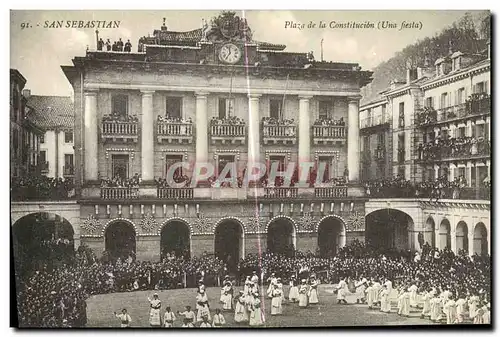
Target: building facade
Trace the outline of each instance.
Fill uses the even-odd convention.
[[[42,127],[46,131],[40,139],[40,146],[39,161],[42,174],[52,178],[56,178],[73,179],[75,170],[74,161],[74,139],[73,135],[74,121],[74,110],[72,101],[70,97],[58,96],[49,96],[31,95],[30,90],[25,89],[22,94],[26,99],[28,105],[37,111],[36,124]]]
[[[357,64],[316,62],[311,54],[284,52],[285,46],[253,41],[245,19],[229,19],[239,23],[232,32],[219,27],[183,32],[169,31],[165,24],[149,38],[140,39],[139,53],[91,51],[83,57],[74,57],[73,66],[62,68],[75,91],[75,165],[82,168],[74,173],[81,207],[80,241],[99,252],[133,250],[140,259],[158,259],[163,251],[182,250],[196,256],[206,252],[235,261],[247,254],[268,249],[282,251],[291,247],[301,251],[336,250],[355,238],[363,238],[364,202],[362,189],[355,184],[359,181],[359,88],[370,81],[371,72],[362,71]],[[258,186],[249,188],[219,188],[204,184],[192,187],[170,188],[157,182],[175,162],[214,164],[216,176],[227,162],[235,162],[239,175],[249,163],[262,162],[268,165],[278,161],[280,171],[290,163],[299,161],[324,162],[327,167],[321,186],[298,187]],[[192,170],[183,168],[180,176],[192,177]],[[341,183],[347,178],[352,184]]]
[[[25,98],[22,94],[26,81],[23,75],[16,69],[10,69],[10,142],[11,146],[10,157],[10,166],[11,176],[16,177],[20,177],[40,170],[38,156],[39,152],[40,138],[43,134],[44,130],[35,122],[37,112],[28,106]]]

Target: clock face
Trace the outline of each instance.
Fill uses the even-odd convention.
[[[241,56],[241,52],[239,48],[235,45],[230,43],[222,46],[219,52],[219,59],[223,62],[231,64],[235,64],[236,63],[240,60]]]

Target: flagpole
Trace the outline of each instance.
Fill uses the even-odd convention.
[[[323,56],[323,43],[324,39],[321,39],[321,62],[323,62],[324,61]]]

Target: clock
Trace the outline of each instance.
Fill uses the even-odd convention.
[[[219,57],[220,61],[230,64],[234,64],[238,62],[241,58],[242,54],[239,47],[234,44],[231,43],[227,43],[222,46],[219,51]]]

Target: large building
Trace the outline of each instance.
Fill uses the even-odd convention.
[[[312,54],[286,52],[284,45],[255,41],[245,20],[230,15],[217,18],[213,26],[186,32],[170,31],[165,24],[150,37],[139,39],[139,52],[90,51],[83,57],[74,57],[72,66],[64,66],[63,70],[75,91],[75,166],[75,179],[81,206],[79,240],[100,253],[104,251],[134,250],[140,259],[158,259],[163,251],[181,250],[196,256],[206,251],[234,261],[246,254],[269,249],[280,251],[293,247],[299,250],[334,250],[353,239],[363,237],[364,213],[363,190],[355,183],[359,181],[359,110],[360,88],[371,80],[371,72],[362,70],[356,63],[316,62]],[[219,169],[227,162],[235,162],[240,173],[249,162],[278,162],[281,170],[290,162],[305,161],[324,162],[328,166],[321,187],[212,188],[202,184],[196,187],[170,188],[155,184],[155,179],[165,177],[168,167],[179,161],[191,163],[209,162]],[[351,185],[333,186],[333,181],[343,181],[346,174]],[[191,176],[192,172],[185,170],[181,174]]]
[[[456,51],[437,59],[433,66],[427,61],[421,67],[407,70],[406,81],[392,80],[388,89],[381,92],[377,99],[363,104],[360,108],[360,116],[362,163],[361,173],[364,180],[399,177],[421,187],[414,196],[432,200],[420,203],[424,241],[441,249],[447,247],[456,253],[462,249],[470,253],[488,253],[490,249],[490,212],[491,120],[490,75],[491,63],[488,44],[487,50],[478,54],[468,54]],[[430,183],[439,188],[439,196],[434,188],[426,188]],[[405,243],[404,235],[395,241]]]

